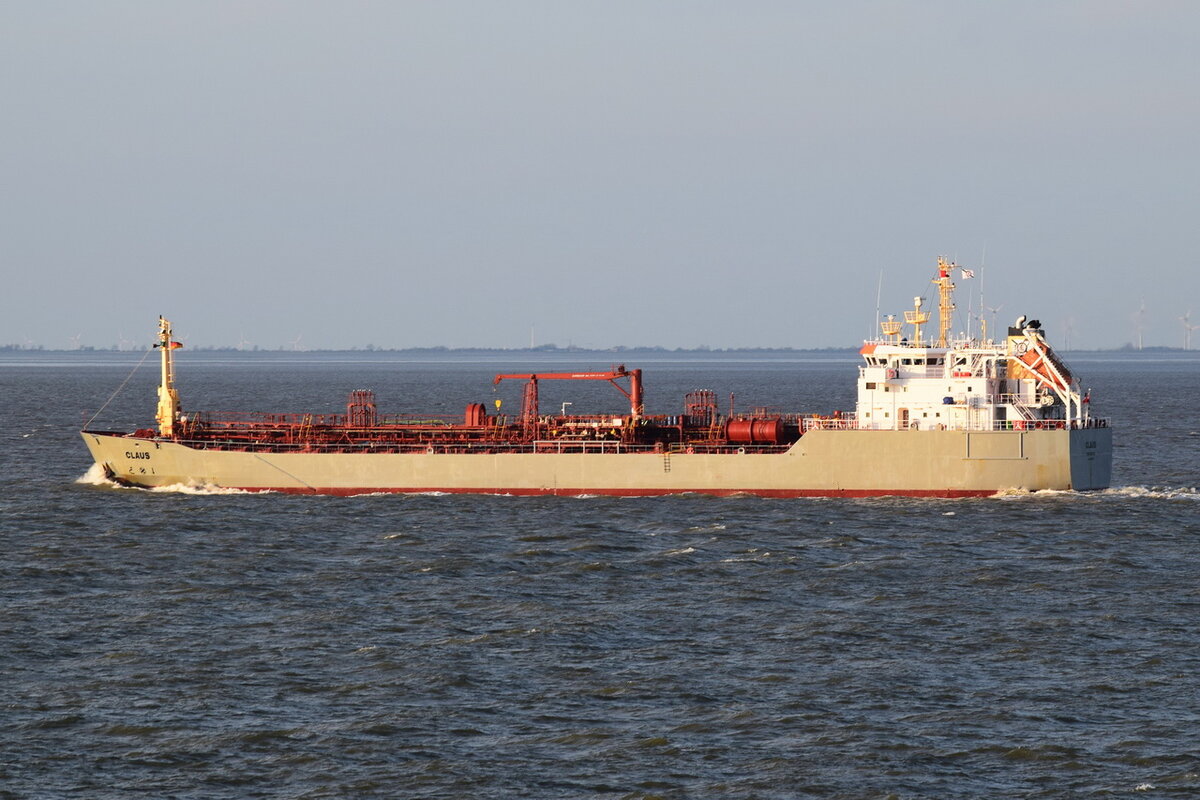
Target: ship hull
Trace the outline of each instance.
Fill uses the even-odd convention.
[[[1111,429],[1095,428],[1024,431],[916,431],[812,430],[784,453],[688,453],[684,452],[564,453],[325,453],[237,451],[195,448],[175,441],[86,431],[82,435],[96,462],[117,482],[147,488],[184,485],[247,490],[341,495],[428,492],[533,495],[605,495],[648,496],[691,492],[720,495],[745,494],[778,497],[830,496],[853,497],[897,495],[950,497],[985,496],[1008,490],[1090,490],[1107,488],[1111,475]]]

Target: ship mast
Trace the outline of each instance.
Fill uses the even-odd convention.
[[[952,325],[952,318],[955,307],[953,300],[953,291],[955,287],[951,278],[951,270],[957,266],[943,257],[938,257],[938,277],[933,280],[939,290],[939,337],[936,343],[937,348],[947,348],[948,334]]]
[[[171,323],[160,315],[159,322],[160,327],[159,340],[154,346],[161,349],[161,381],[158,391],[158,403],[156,417],[160,436],[169,437],[174,434],[174,427],[179,417],[180,406],[177,392],[174,386],[173,363],[173,349],[182,345],[172,340]]]

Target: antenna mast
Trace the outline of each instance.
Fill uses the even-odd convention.
[[[980,305],[981,341],[987,341],[988,336],[987,323],[985,314],[987,307],[984,302],[984,283],[986,275],[985,269],[986,253],[986,242],[982,251],[979,270],[979,295]]]
[[[880,327],[881,311],[881,298],[883,274],[883,270],[881,268],[879,275],[877,290],[876,321],[875,319],[876,328]]]

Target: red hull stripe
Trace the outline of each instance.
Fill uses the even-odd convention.
[[[998,490],[968,490],[954,489],[932,490],[890,490],[868,489],[818,490],[810,489],[763,490],[675,489],[588,489],[576,488],[554,489],[446,488],[442,487],[412,488],[304,488],[293,487],[266,488],[242,488],[248,492],[273,492],[293,494],[313,494],[343,496],[370,494],[460,494],[575,497],[592,495],[637,497],[642,496],[663,496],[681,494],[696,494],[714,496],[727,496],[746,495],[773,498],[801,498],[805,497],[858,498],[895,496],[945,498],[988,497],[997,494]]]

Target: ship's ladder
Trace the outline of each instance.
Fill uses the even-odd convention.
[[[1036,419],[1036,415],[1032,411],[1031,407],[1023,403],[1015,403],[1014,406],[1025,421],[1032,421]]]

